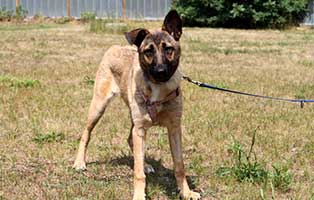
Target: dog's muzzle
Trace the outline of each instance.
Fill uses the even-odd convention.
[[[167,82],[171,77],[173,75],[168,68],[168,66],[166,65],[157,65],[153,67],[152,67],[150,71],[150,74],[153,79],[158,82]]]

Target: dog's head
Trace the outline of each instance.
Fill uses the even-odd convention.
[[[139,57],[140,65],[146,76],[153,82],[158,83],[167,82],[172,76],[175,72],[179,64],[180,54],[180,47],[179,40],[182,33],[182,22],[180,17],[176,11],[172,10],[166,16],[161,30],[154,31],[150,31],[142,28],[136,29],[126,33],[125,35],[128,42],[137,46],[138,48]]]

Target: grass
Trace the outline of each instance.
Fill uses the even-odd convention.
[[[100,19],[90,20],[90,31],[95,33],[99,33],[118,34],[123,34],[129,30],[135,29],[141,27],[143,28],[146,27],[147,22],[143,21],[138,21],[120,20],[112,19],[108,18],[110,19]],[[156,27],[160,25],[160,22],[156,23],[156,21],[153,21],[149,23],[151,27]]]
[[[244,181],[250,182],[257,183],[263,182],[267,180],[268,172],[256,159],[256,156],[254,162],[252,162],[252,154],[254,154],[255,155],[253,151],[253,147],[255,142],[256,132],[254,132],[250,149],[248,153],[246,153],[243,149],[242,144],[238,141],[235,140],[232,145],[229,149],[229,151],[233,154],[234,160],[233,166],[229,167],[221,167],[216,171],[217,175],[221,177],[230,176],[234,177],[236,180],[241,182]]]
[[[92,95],[95,74],[104,52],[113,44],[127,45],[123,35],[106,32],[102,34],[90,32],[88,24],[30,24],[0,23],[0,152],[1,182],[0,199],[130,199],[133,192],[132,156],[126,143],[130,126],[129,111],[119,98],[114,100],[93,132],[88,152],[88,171],[79,174],[71,169],[78,146],[78,141],[86,122],[88,108]],[[204,199],[313,199],[314,195],[314,105],[308,104],[302,109],[296,104],[268,101],[202,89],[183,81],[182,86],[184,98],[183,133],[184,155],[190,187],[202,193]],[[192,28],[184,28],[181,43],[182,49],[181,68],[184,73],[195,79],[226,88],[261,94],[291,98],[314,98],[313,81],[314,68],[313,63],[314,34],[312,29],[294,29],[282,31],[270,30],[247,30]],[[149,163],[155,167],[156,173],[147,177],[147,193],[149,199],[179,199],[174,177],[166,130],[159,128],[154,128],[148,133],[146,154]],[[241,181],[231,176],[217,176],[215,172],[222,167],[236,167],[235,153],[230,150],[230,145],[235,141],[242,145],[244,169],[253,169],[257,172],[262,169],[268,172],[267,181]],[[161,22],[131,22],[125,22],[129,29],[140,27],[155,28],[160,27]],[[259,126],[250,159],[251,167],[245,159],[250,151],[253,131]]]
[[[15,31],[32,30],[45,29],[56,28],[56,25],[52,24],[27,24],[29,25],[23,24],[11,24],[7,23],[1,24],[0,22],[0,31]]]
[[[41,84],[40,83],[38,80],[34,79],[22,79],[14,77],[3,75],[2,77],[0,74],[0,84],[6,86],[17,88],[30,88],[34,87]]]
[[[292,182],[292,176],[289,172],[287,166],[282,166],[278,164],[272,166],[273,171],[267,169],[263,164],[258,161],[255,153],[253,150],[256,138],[256,130],[255,130],[252,137],[252,140],[248,154],[243,149],[243,145],[239,141],[235,140],[233,142],[230,146],[229,150],[233,157],[232,166],[224,166],[217,169],[216,173],[219,177],[223,178],[227,177],[231,177],[240,182],[247,182],[259,184],[264,186],[260,189],[262,190],[267,189],[268,181],[272,190],[275,188],[280,190],[284,192],[288,191]],[[252,156],[252,155],[254,155],[254,162]]]
[[[37,134],[37,135],[33,137],[32,141],[38,144],[42,144],[40,145],[47,143],[55,142],[59,142],[63,140],[65,136],[64,135],[63,133],[49,132],[51,133],[45,134]]]

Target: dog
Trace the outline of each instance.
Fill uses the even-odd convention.
[[[180,87],[182,76],[178,68],[179,64],[181,51],[179,41],[182,34],[182,22],[180,17],[176,11],[172,10],[166,15],[161,30],[155,30],[153,31],[142,28],[138,28],[124,34],[127,40],[132,46],[112,46],[106,51],[96,75],[93,96],[89,110],[88,116],[87,125],[81,137],[78,153],[73,167],[77,170],[86,170],[86,151],[90,138],[90,134],[111,100],[115,96],[119,94],[129,108],[132,122],[132,127],[128,138],[128,142],[134,156],[134,191],[133,200],[141,200],[145,199],[145,171],[149,172],[153,170],[151,166],[144,164],[144,155],[146,132],[150,127],[157,125],[166,127],[168,131],[168,135],[174,166],[174,172],[181,198],[195,200],[200,198],[200,194],[190,190],[186,178],[182,153],[181,125],[182,107],[182,95]]]

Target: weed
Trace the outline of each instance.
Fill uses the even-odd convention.
[[[314,193],[312,193],[310,199],[310,200],[314,200]]]
[[[31,88],[41,84],[40,83],[39,80],[33,79],[21,79],[14,77],[3,75],[1,76],[0,77],[0,84],[2,84],[10,87],[19,88]]]
[[[269,174],[270,178],[271,181],[275,188],[277,188],[284,192],[286,192],[290,189],[289,187],[292,181],[292,175],[289,173],[288,168],[289,167],[277,165],[272,165],[273,171]]]
[[[86,22],[90,22],[96,19],[96,14],[92,12],[83,12],[81,15],[81,21]]]
[[[314,60],[303,60],[299,62],[300,64],[306,67],[313,68],[314,68]]]
[[[12,18],[13,14],[13,11],[7,10],[4,6],[2,9],[0,6],[0,21],[8,21]]]
[[[20,21],[27,17],[28,11],[21,6],[18,6],[15,11],[15,14],[14,11],[10,10],[8,10],[4,7],[0,8],[0,21],[12,21],[10,20],[15,19],[19,21]]]
[[[121,34],[129,30],[128,24],[117,21],[109,19],[104,20],[102,19],[96,19],[98,20],[93,20],[90,26],[90,30],[91,32],[102,33],[110,33]]]
[[[84,83],[88,85],[94,85],[95,82],[96,81],[88,76],[85,76],[83,82]]]
[[[41,145],[46,143],[59,142],[63,140],[64,140],[65,136],[64,133],[59,133],[52,131],[54,132],[50,132],[47,134],[36,134],[34,138],[33,137],[32,141],[38,144],[42,144]]]
[[[298,99],[305,99],[306,98],[305,95],[306,90],[303,88],[302,88],[296,93],[295,98]]]
[[[190,164],[189,165],[189,170],[190,168],[192,172],[193,171],[197,174],[202,174],[202,171],[203,173],[205,169],[206,168],[202,167],[202,163],[204,163],[204,159],[203,159],[202,155],[198,155],[194,157],[193,157]]]
[[[47,55],[49,54],[47,53],[42,51],[36,50],[32,55],[32,57],[36,60],[41,60]]]
[[[295,98],[300,99],[306,99],[308,95],[309,96],[312,96],[314,89],[314,85],[310,84],[309,85],[305,85],[300,88],[295,95]]]
[[[97,20],[92,21],[91,25],[90,23],[90,31],[92,32],[99,33],[103,32],[105,24],[106,23],[102,20],[101,19]]]
[[[257,162],[256,157],[254,162],[251,161],[251,156],[253,153],[253,147],[255,143],[255,140],[256,130],[253,135],[252,140],[251,147],[249,152],[246,156],[245,150],[244,152],[242,145],[239,141],[235,140],[228,150],[234,155],[234,166],[230,167],[220,167],[216,172],[217,175],[221,177],[228,176],[233,176],[237,180],[241,182],[244,181],[261,183],[260,182],[266,181],[268,173],[266,169],[259,163]]]
[[[28,13],[29,12],[25,9],[21,6],[21,5],[17,7],[16,10],[15,18],[18,20],[23,20],[25,17],[26,19],[26,17]]]
[[[289,187],[292,181],[292,176],[289,172],[287,167],[283,167],[279,165],[272,165],[273,171],[268,170],[264,167],[258,162],[254,153],[253,154],[253,149],[255,142],[256,132],[255,130],[253,135],[250,149],[248,154],[246,154],[241,143],[238,141],[234,140],[232,145],[230,146],[229,150],[233,155],[234,165],[230,167],[220,167],[215,173],[220,177],[228,177],[226,176],[232,177],[241,182],[245,181],[255,183],[263,183],[265,186],[269,180],[272,190],[276,188],[286,193],[290,189]],[[264,191],[265,190],[261,189],[260,194],[261,198],[265,199]],[[251,161],[251,155],[254,154],[254,162]]]
[[[72,20],[71,17],[66,16],[64,17],[56,18],[55,21],[55,23],[60,24],[64,24],[68,23]]]

